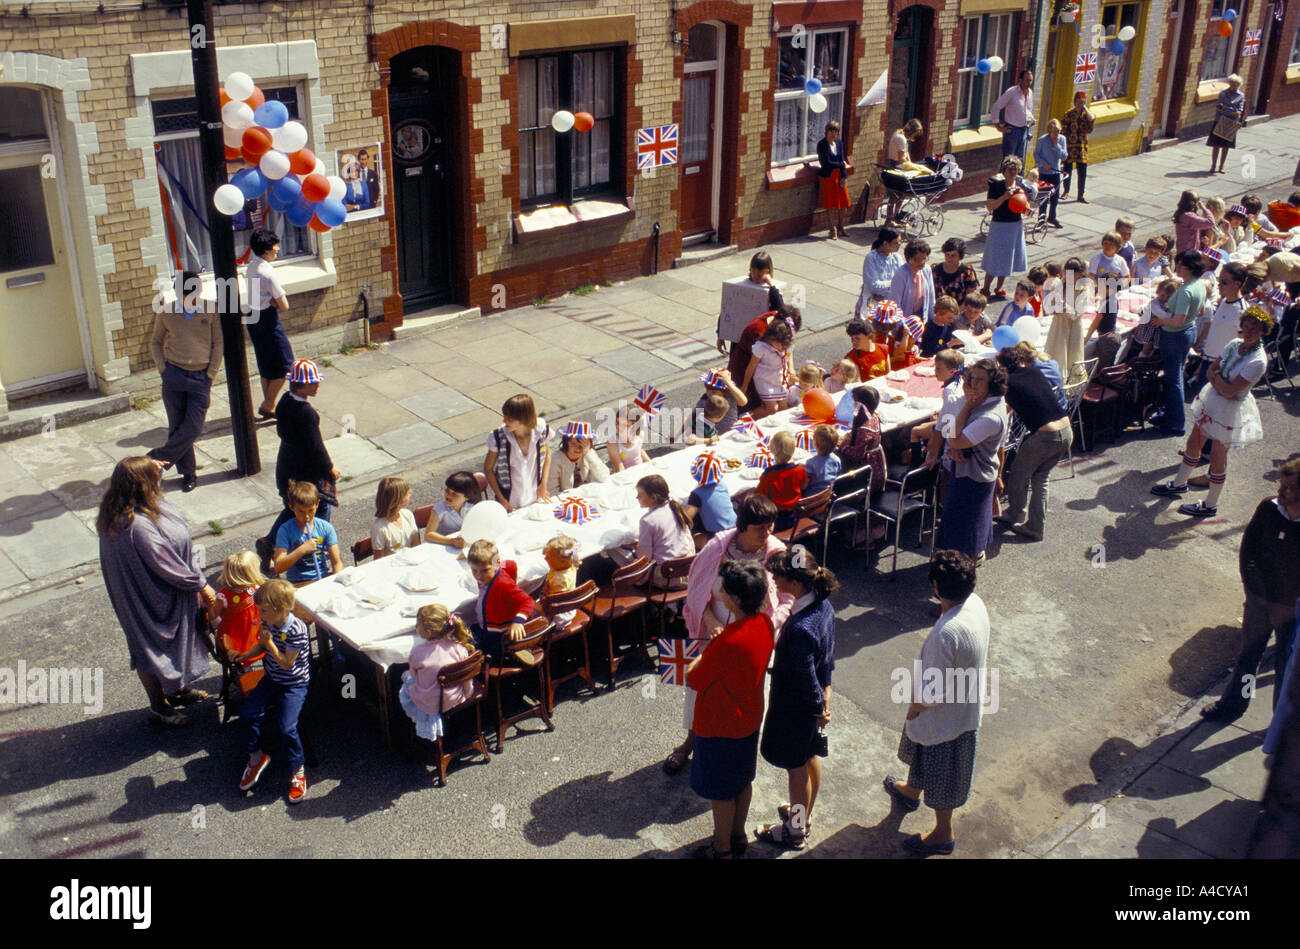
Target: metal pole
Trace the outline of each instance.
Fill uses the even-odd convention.
[[[197,105],[203,186],[202,198],[207,204],[214,274],[217,290],[217,308],[223,332],[224,359],[237,473],[242,478],[260,473],[261,465],[252,413],[252,405],[239,300],[236,259],[231,218],[216,211],[210,199],[220,185],[227,183],[213,14],[211,0],[187,0],[187,8],[194,83]]]

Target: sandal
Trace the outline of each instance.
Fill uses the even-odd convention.
[[[756,831],[756,838],[784,849],[801,850],[806,847],[806,835],[802,833],[797,834],[785,822],[766,824]]]
[[[174,727],[182,727],[190,724],[191,720],[183,714],[177,711],[171,711],[165,714],[151,708],[148,711],[149,720],[151,724]]]
[[[188,705],[203,701],[211,697],[210,694],[203,690],[186,687],[173,694],[167,696],[168,703],[172,705]]]
[[[730,860],[735,858],[731,851],[721,852],[716,851],[712,844],[706,844],[696,849],[693,854],[693,858],[701,860]]]
[[[663,769],[665,773],[671,776],[675,776],[681,772],[690,758],[690,753],[681,751],[680,749],[674,749],[665,760],[663,764]]]
[[[733,854],[736,857],[743,857],[748,845],[748,839],[746,835],[742,834],[732,836],[730,840]]]
[[[791,805],[789,802],[778,805],[777,812],[779,817],[782,822],[789,824],[791,816]],[[810,834],[812,827],[811,817],[805,820],[805,835]]]

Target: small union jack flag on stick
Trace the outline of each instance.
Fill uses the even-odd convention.
[[[812,451],[815,450],[813,436],[816,426],[801,429],[795,435],[795,442],[796,448]]]
[[[721,373],[725,370],[717,369],[708,369],[700,376],[700,380],[709,388],[722,389],[726,389],[726,383],[722,380]]]
[[[667,397],[652,386],[647,384],[641,387],[633,403],[638,407],[648,416],[656,416],[662,408]]]
[[[773,458],[770,450],[766,447],[760,445],[750,456],[747,461],[747,465],[752,468],[765,469],[773,464]]]
[[[732,430],[742,435],[756,438],[761,440],[765,437],[758,425],[750,413],[745,413],[739,417]]]
[[[690,469],[691,474],[699,485],[704,486],[715,484],[722,480],[725,469],[725,465],[721,457],[711,451],[707,451],[697,456],[693,462]]]
[[[686,686],[686,667],[700,655],[704,644],[702,640],[680,639],[662,639],[658,639],[658,648],[661,682],[670,685]]]
[[[556,518],[571,524],[580,525],[587,523],[599,516],[599,512],[595,505],[580,497],[573,496],[562,499],[561,503],[554,508],[554,514]]]

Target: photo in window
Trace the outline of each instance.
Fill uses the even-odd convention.
[[[344,181],[346,189],[342,200],[347,211],[347,222],[383,216],[383,189],[384,175],[381,167],[382,153],[377,141],[335,150],[336,168],[335,173]],[[395,131],[393,147],[395,157],[401,149],[409,149],[412,144],[410,134],[404,139],[400,131]],[[425,143],[422,151],[427,152],[429,145]],[[426,131],[425,138],[430,137]]]

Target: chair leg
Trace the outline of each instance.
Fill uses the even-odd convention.
[[[446,787],[446,769],[449,757],[444,754],[444,744],[441,736],[435,740],[435,751],[437,760],[438,780],[439,787]]]
[[[548,731],[554,731],[554,726],[550,715],[552,708],[547,698],[550,685],[548,676],[545,670],[545,664],[539,664],[538,668],[539,682],[539,699],[538,704],[540,713]]]
[[[590,663],[588,633],[588,629],[584,629],[580,634],[582,650],[583,665],[579,671],[579,675],[587,684],[590,689],[594,694],[597,690],[590,668]]]
[[[503,753],[503,745],[506,728],[503,706],[503,679],[499,677],[496,684],[496,702],[498,714],[497,723],[497,754]]]

